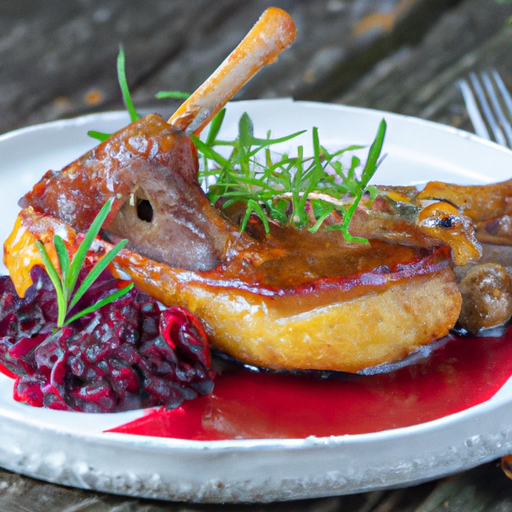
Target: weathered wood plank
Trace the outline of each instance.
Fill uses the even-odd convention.
[[[370,512],[501,512],[512,509],[512,483],[501,470],[498,462],[492,462],[467,471],[441,480],[401,489],[311,500],[306,500],[267,504],[225,505],[221,507],[224,512],[287,512],[291,509],[295,512],[328,512],[333,511]],[[174,503],[125,497],[75,489],[49,484],[0,470],[0,511],[5,512],[172,512],[211,512],[219,510],[219,505],[209,505]]]
[[[124,0],[88,0],[81,1],[49,0],[34,7],[32,0],[1,0],[0,5],[0,132],[24,125],[100,109],[120,107],[121,101],[115,74],[115,61],[120,43],[125,47],[129,80],[137,102],[146,104],[152,102],[153,95],[160,89],[193,90],[207,77],[242,38],[267,6],[276,5],[287,9],[295,19],[299,30],[298,40],[279,60],[278,64],[263,71],[243,90],[242,97],[294,96],[300,98],[327,100],[346,89],[374,63],[402,44],[416,41],[437,17],[459,0],[390,0],[383,2],[368,0],[319,0],[314,2],[285,0],[240,2],[236,0],[209,1],[205,0],[151,0],[127,4]]]
[[[418,41],[439,15],[454,4],[458,0],[396,0],[385,2],[375,2],[371,0],[345,1],[330,0],[310,2],[277,1],[273,4],[284,8],[293,16],[298,28],[298,37],[293,46],[283,53],[277,64],[260,72],[244,89],[238,97],[245,98],[292,96],[297,99],[328,100],[345,89],[371,65],[396,48],[408,42]],[[156,88],[175,86],[182,89],[192,90],[213,71],[212,63],[220,61],[218,55],[226,55],[244,34],[268,2],[254,1],[245,4],[230,12],[228,23],[221,19],[212,27],[211,40],[204,37],[198,38],[185,52],[180,62],[173,61],[154,76],[140,91],[141,99],[150,98]],[[205,53],[203,65],[198,67],[195,62],[198,54]],[[189,72],[183,68],[186,62],[193,64]],[[220,42],[222,47],[215,47]]]
[[[460,91],[455,84],[457,79],[466,76],[472,70],[494,67],[499,70],[508,86],[512,89],[512,26],[507,26],[506,21],[512,14],[512,4],[501,4],[494,1],[466,0],[442,16],[418,45],[404,47],[377,65],[347,93],[339,96],[337,102],[396,112],[433,120],[470,130],[472,127],[467,116]]]

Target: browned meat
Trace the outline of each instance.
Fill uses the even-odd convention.
[[[86,230],[107,199],[116,197],[107,226],[112,235],[130,239],[130,248],[156,261],[187,269],[210,269],[217,266],[227,246],[236,242],[241,236],[230,223],[224,221],[205,196],[197,183],[197,158],[195,149],[189,138],[181,131],[169,125],[160,116],[153,114],[133,123],[59,172],[49,171],[19,203],[24,208],[31,206],[36,210],[59,218],[78,232]]]
[[[464,186],[438,182],[428,183],[424,190],[418,194],[418,199],[431,199],[442,200],[454,205],[463,213],[472,220],[476,230],[476,235],[479,240],[484,243],[508,245],[512,245],[512,179],[503,182],[487,185],[476,185]]]
[[[481,330],[502,325],[509,320],[512,315],[512,280],[508,272],[502,265],[495,263],[485,263],[472,267],[462,279],[459,286],[462,296],[462,307],[458,322],[460,326],[471,332],[477,332]]]
[[[269,235],[263,235],[256,224],[251,235],[239,233],[237,227],[210,204],[197,183],[197,163],[194,148],[186,135],[154,115],[135,122],[60,172],[49,172],[20,203],[23,209],[12,234],[6,242],[4,259],[19,292],[23,294],[30,281],[29,268],[41,261],[33,242],[41,239],[52,255],[51,240],[54,232],[64,233],[72,250],[77,231],[86,230],[108,197],[116,199],[102,239],[97,241],[97,251],[109,250],[108,240],[126,236],[130,246],[115,259],[116,268],[132,277],[142,289],[166,304],[181,304],[196,313],[203,322],[214,347],[247,362],[273,368],[305,368],[353,371],[403,357],[418,347],[447,334],[459,315],[461,298],[455,282],[450,247],[399,215],[361,210],[354,219],[353,234],[369,238],[368,244],[347,243],[339,232],[323,230],[314,235],[305,230],[273,226]],[[280,9],[270,8],[224,64],[169,121],[185,131],[196,133],[256,70],[274,59],[280,51],[293,41],[296,32],[292,19]]]

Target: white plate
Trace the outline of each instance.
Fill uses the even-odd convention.
[[[271,501],[345,494],[416,483],[462,470],[512,452],[512,384],[510,380],[491,400],[462,412],[420,425],[370,434],[300,439],[235,440],[208,442],[188,441],[103,432],[141,415],[139,411],[117,414],[95,415],[35,409],[12,401],[12,382],[3,375],[0,379],[0,465],[8,469],[48,481],[89,489],[145,497],[203,502]],[[508,178],[512,168],[512,152],[481,140],[470,134],[432,123],[387,113],[332,105],[276,100],[232,103],[229,107],[224,131],[234,135],[241,112],[248,111],[261,137],[271,127],[274,137],[317,125],[324,145],[336,147],[357,143],[369,144],[374,138],[379,122],[384,116],[389,126],[384,150],[388,155],[379,171],[376,182],[395,184],[420,183],[434,179],[463,183],[486,183]],[[95,142],[85,134],[90,129],[110,132],[125,125],[128,120],[125,113],[107,113],[51,123],[18,130],[0,137],[1,226],[0,239],[5,239],[12,227],[17,211],[16,201],[49,169],[59,169],[93,146]],[[309,144],[309,134],[303,142]]]

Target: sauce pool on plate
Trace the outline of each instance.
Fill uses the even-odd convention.
[[[446,343],[440,343],[430,355],[391,372],[372,375],[358,375],[340,374],[324,378],[301,375],[251,372],[243,370],[223,373],[217,380],[212,394],[187,402],[175,410],[150,409],[141,418],[114,428],[110,432],[203,441],[237,439],[301,438],[362,434],[410,426],[430,421],[465,410],[489,399],[503,386],[512,373],[512,329],[510,328],[500,337],[462,337],[450,336]]]

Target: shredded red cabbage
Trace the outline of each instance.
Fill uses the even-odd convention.
[[[19,298],[9,277],[0,276],[0,362],[4,373],[16,376],[13,395],[15,399],[38,407],[89,412],[114,412],[162,405],[168,408],[178,407],[182,402],[211,392],[216,373],[210,366],[210,355],[207,337],[198,319],[186,309],[177,306],[161,311],[157,302],[146,294],[135,288],[114,302],[77,320],[70,325],[57,330],[56,325],[57,315],[56,294],[50,279],[41,267],[34,267],[30,273],[34,284],[27,290],[25,298]],[[122,283],[105,271],[79,302],[77,308],[82,309],[108,295]]]

